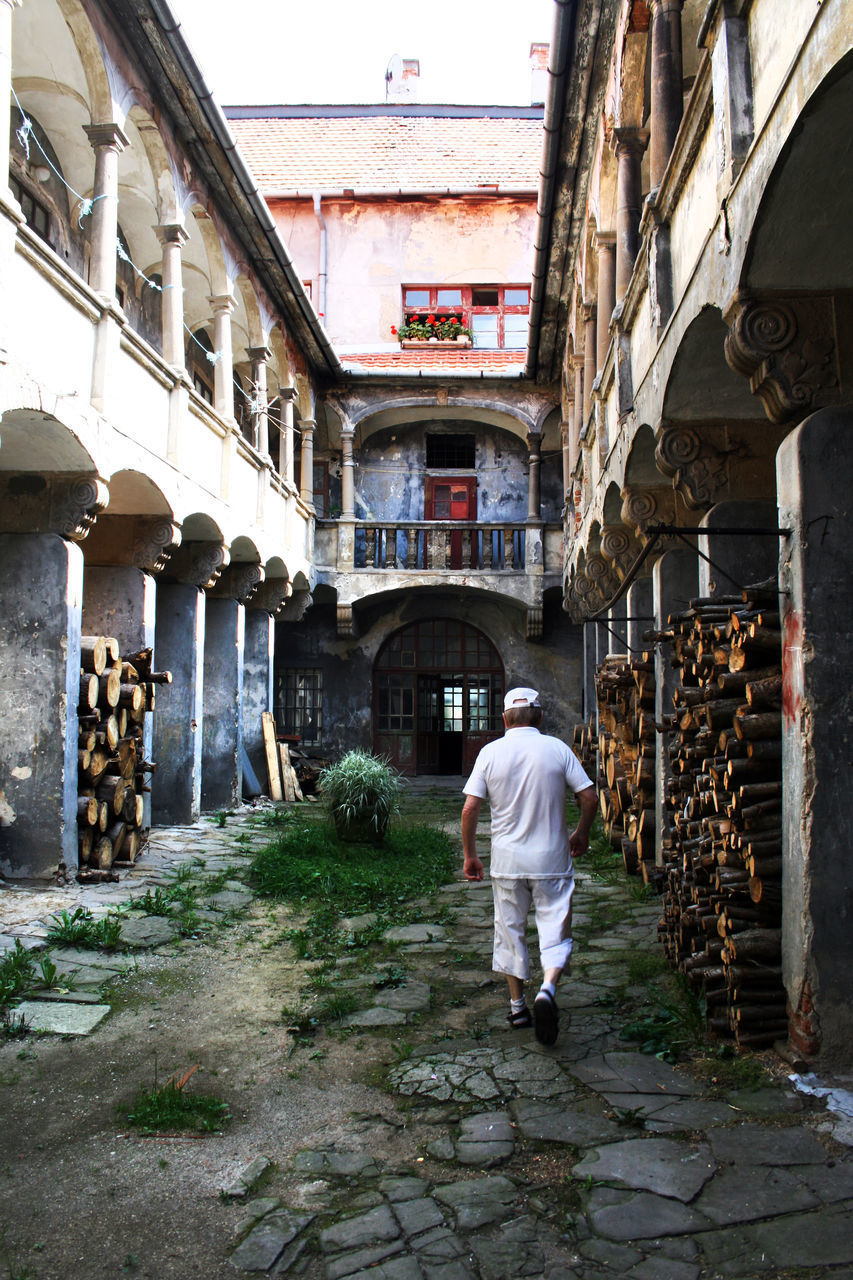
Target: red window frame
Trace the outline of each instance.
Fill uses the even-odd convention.
[[[507,315],[528,315],[530,303],[530,286],[526,284],[488,285],[442,285],[411,284],[402,286],[403,315],[405,324],[414,321],[425,321],[430,314],[438,318],[456,316],[466,328],[471,328],[473,315],[495,314],[497,318],[497,349],[505,349],[506,339],[504,319]],[[438,294],[450,290],[459,292],[462,300],[460,306],[448,307],[438,302]],[[495,306],[474,302],[474,296],[481,290],[497,291],[498,302]],[[523,305],[513,304],[507,305],[505,301],[506,292],[525,290],[528,301]],[[407,294],[416,292],[429,293],[429,304],[410,304],[407,300]]]
[[[442,475],[440,476],[427,476],[425,480],[425,493],[424,497],[425,519],[431,521],[477,521],[477,478],[472,476],[461,477]],[[451,491],[447,514],[436,514],[436,488],[448,487]],[[464,500],[461,496],[464,490]]]

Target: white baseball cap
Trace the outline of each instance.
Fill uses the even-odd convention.
[[[504,700],[504,711],[509,710],[515,707],[526,706],[538,707],[541,705],[539,701],[539,694],[535,689],[524,687],[510,689],[506,694]]]

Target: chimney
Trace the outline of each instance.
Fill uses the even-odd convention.
[[[386,74],[386,103],[404,103],[417,102],[418,98],[420,68],[419,59],[402,59],[395,55],[389,62]]]
[[[549,43],[533,43],[530,47],[529,63],[530,71],[530,106],[544,106],[547,91],[548,79],[548,73],[547,69],[549,53]]]

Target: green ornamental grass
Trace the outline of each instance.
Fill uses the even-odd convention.
[[[378,842],[382,839],[390,818],[399,811],[401,780],[399,773],[385,761],[359,749],[347,753],[336,763],[323,770],[318,781],[324,801],[339,831],[347,833],[351,831],[362,838],[366,835]]]

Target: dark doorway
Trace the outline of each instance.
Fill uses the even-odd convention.
[[[469,771],[481,747],[502,734],[501,710],[504,687],[503,666],[497,651],[485,635],[468,624],[452,619],[436,619],[407,626],[390,637],[376,659],[374,679],[374,749],[387,757],[404,773],[457,775]]]

